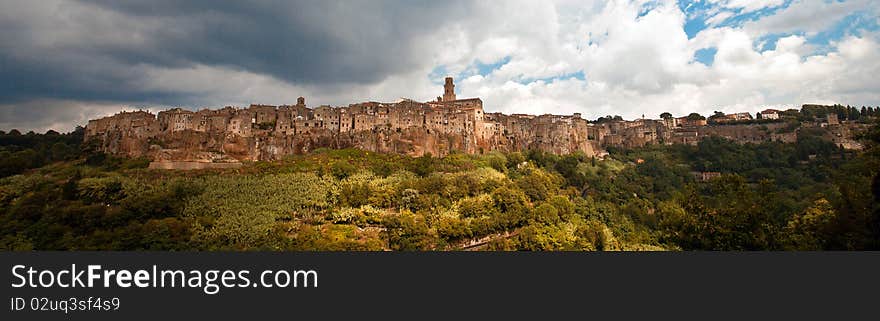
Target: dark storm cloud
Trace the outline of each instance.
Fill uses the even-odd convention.
[[[61,132],[68,132],[74,130],[76,126],[85,126],[88,120],[98,117],[110,115],[121,110],[133,110],[137,108],[130,106],[122,106],[112,103],[91,101],[85,102],[39,99],[26,102],[21,102],[8,105],[0,105],[0,130],[8,131],[15,128],[23,132],[32,130],[36,132],[43,133],[50,129]]]
[[[144,75],[133,68],[113,62],[79,58],[61,55],[54,57],[39,56],[35,59],[11,57],[0,54],[0,70],[4,70],[0,78],[0,102],[16,102],[44,98],[73,98],[81,100],[146,101],[167,104],[183,103],[191,99],[184,93],[141,90],[134,85]]]
[[[204,65],[269,75],[296,85],[336,85],[349,83],[366,84],[378,82],[390,75],[409,70],[425,60],[413,46],[414,40],[442,28],[452,18],[469,13],[465,5],[446,1],[414,1],[392,2],[360,1],[137,1],[48,1],[10,1],[0,5],[7,14],[0,14],[0,72],[0,104],[43,98],[117,101],[145,101],[178,104],[198,101],[184,92],[165,92],[142,89],[144,73],[151,68],[181,68]]]
[[[136,48],[131,52],[122,52],[121,57],[160,65],[196,62],[212,65],[226,65],[275,76],[293,82],[371,82],[412,66],[418,57],[411,56],[411,39],[434,29],[441,20],[425,19],[435,13],[445,12],[449,2],[430,1],[385,3],[366,1],[305,1],[301,2],[279,1],[244,2],[237,1],[86,1],[128,15],[135,19],[160,19],[167,22],[168,28],[161,28],[147,35],[150,40],[148,48]]]

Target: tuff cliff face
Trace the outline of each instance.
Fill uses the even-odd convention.
[[[105,152],[132,157],[148,156],[156,160],[180,161],[259,160],[276,160],[286,155],[307,153],[318,148],[354,148],[383,153],[395,153],[417,156],[428,154],[442,156],[456,151],[474,154],[497,150],[507,152],[534,149],[561,154],[579,151],[593,156],[597,142],[587,140],[586,121],[563,116],[545,116],[547,123],[529,126],[530,119],[521,120],[530,130],[519,133],[489,132],[485,130],[486,122],[474,120],[464,122],[454,130],[445,130],[437,127],[448,126],[448,122],[442,121],[434,126],[428,126],[422,121],[408,127],[379,124],[369,128],[344,131],[334,130],[321,123],[297,126],[286,132],[274,129],[263,130],[253,121],[244,123],[251,126],[250,133],[238,133],[231,130],[199,130],[186,126],[178,126],[176,130],[170,130],[159,125],[159,118],[143,112],[140,123],[133,122],[129,112],[90,122],[87,128],[87,141],[97,141]],[[252,113],[249,109],[234,110],[238,113]],[[394,106],[389,106],[390,115],[394,115]],[[187,112],[172,109],[173,113]],[[194,119],[199,113],[193,113]]]
[[[371,102],[335,108],[325,106],[314,109],[306,108],[302,100],[299,105],[279,107],[256,105],[243,109],[228,108],[195,112],[179,109],[164,111],[156,115],[141,111],[123,113],[91,121],[86,128],[86,140],[108,153],[132,157],[149,157],[157,161],[220,162],[275,160],[291,154],[303,154],[319,148],[354,148],[383,153],[395,153],[417,156],[428,154],[443,156],[457,151],[474,154],[495,151],[511,152],[515,151],[538,150],[559,154],[582,152],[589,156],[603,154],[604,146],[636,147],[652,144],[695,144],[705,137],[720,136],[742,143],[757,143],[765,141],[795,142],[798,131],[786,131],[787,122],[712,125],[683,123],[673,119],[659,120],[611,121],[591,124],[577,116],[542,115],[508,115],[482,112],[481,103],[476,99],[465,106],[455,105],[462,101],[421,103],[406,101],[388,104]],[[801,125],[821,128],[831,133],[830,139],[842,147],[850,149],[862,148],[851,138],[858,129],[856,125],[819,123]]]
[[[230,107],[214,110],[189,111],[177,108],[159,112],[157,116],[144,111],[128,112],[90,121],[86,129],[86,141],[96,141],[105,152],[134,157],[147,156],[159,161],[201,161],[205,162],[279,159],[285,155],[306,153],[317,148],[354,148],[383,153],[397,153],[415,156],[429,154],[441,156],[457,151],[474,154],[497,150],[508,152],[533,149],[562,154],[579,151],[593,156],[600,142],[588,139],[587,130],[588,123],[579,116],[484,114],[480,98],[455,99],[449,78],[445,98],[425,103],[408,100],[392,103],[365,102],[344,107],[321,106],[313,109],[306,107],[304,98],[299,98],[296,105],[255,105],[242,109]]]
[[[678,118],[625,120],[609,117],[590,124],[578,114],[569,116],[484,113],[481,99],[456,99],[451,77],[446,83],[444,95],[431,102],[420,102],[404,99],[395,103],[364,102],[343,107],[321,106],[313,109],[306,106],[304,98],[300,97],[295,105],[253,105],[242,109],[230,107],[214,110],[189,111],[177,108],[160,112],[156,115],[142,111],[128,112],[90,121],[86,128],[86,140],[108,153],[133,157],[149,157],[157,161],[177,162],[225,163],[241,161],[275,160],[291,154],[303,154],[319,148],[354,148],[383,153],[395,153],[417,156],[428,154],[442,156],[455,152],[475,154],[496,151],[508,152],[538,150],[559,154],[581,152],[589,156],[604,154],[603,147],[636,147],[652,144],[696,144],[704,137],[720,136],[742,143],[756,143],[766,141],[794,142],[797,138],[797,131],[787,130],[788,124],[771,110],[765,110],[762,122],[752,122],[749,113],[730,114],[716,120],[717,125],[708,125],[705,119]],[[831,139],[844,148],[859,149],[859,145],[850,138],[853,124],[844,124],[830,116],[821,123],[804,125],[823,128],[834,134]]]

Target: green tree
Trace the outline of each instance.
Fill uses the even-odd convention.
[[[558,189],[556,179],[552,174],[537,168],[532,168],[525,174],[516,181],[517,184],[522,191],[533,201],[543,201],[549,198],[553,194],[555,194],[557,189]]]
[[[430,153],[427,153],[422,156],[417,158],[413,163],[412,161],[411,171],[422,177],[424,177],[428,175],[434,171],[434,159]]]
[[[802,213],[793,217],[786,225],[785,232],[787,239],[787,248],[794,250],[821,250],[825,248],[825,243],[829,235],[832,231],[836,215],[832,206],[825,198],[816,201]]]
[[[553,225],[557,224],[561,221],[558,210],[552,205],[548,203],[544,203],[534,209],[535,217],[536,221],[543,224],[548,225]]]
[[[688,120],[693,121],[701,120],[705,120],[706,118],[698,113],[690,113],[687,117]]]

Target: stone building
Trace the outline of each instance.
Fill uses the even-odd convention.
[[[230,134],[243,137],[248,137],[252,136],[253,127],[255,120],[247,113],[238,113],[230,118],[227,131]]]
[[[758,113],[757,115],[759,119],[779,119],[780,117],[780,112],[779,110],[771,109],[767,109]]]
[[[317,148],[357,148],[377,152],[398,153],[417,156],[429,153],[438,156],[459,152],[475,154],[496,151],[508,152],[534,150],[563,154],[579,152],[591,156],[604,154],[603,147],[633,148],[652,144],[696,144],[705,137],[720,136],[742,143],[757,143],[767,141],[796,142],[797,132],[783,133],[780,129],[785,123],[707,125],[705,120],[691,120],[686,117],[656,120],[640,119],[633,121],[613,120],[596,123],[585,120],[577,113],[570,115],[540,115],[485,113],[481,98],[456,98],[452,78],[446,78],[443,95],[435,100],[426,102],[404,99],[389,103],[369,101],[341,107],[321,106],[313,109],[306,106],[305,98],[299,97],[296,104],[280,106],[253,104],[245,108],[226,107],[218,110],[203,109],[195,112],[178,108],[169,109],[154,115],[144,111],[126,112],[88,122],[86,140],[98,140],[105,151],[116,154],[132,156],[150,156],[161,160],[198,159],[273,160],[288,154],[305,153]],[[834,142],[853,149],[850,134],[828,116],[828,128],[838,131]],[[746,113],[735,117],[745,119],[752,117]]]
[[[178,108],[169,109],[169,110],[158,112],[158,121],[160,130],[164,132],[173,132],[196,129],[193,122],[195,112]]]

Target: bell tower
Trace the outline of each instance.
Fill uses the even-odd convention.
[[[452,101],[456,100],[455,92],[454,89],[455,85],[453,83],[453,78],[451,77],[446,77],[445,80],[444,90],[443,101]]]

